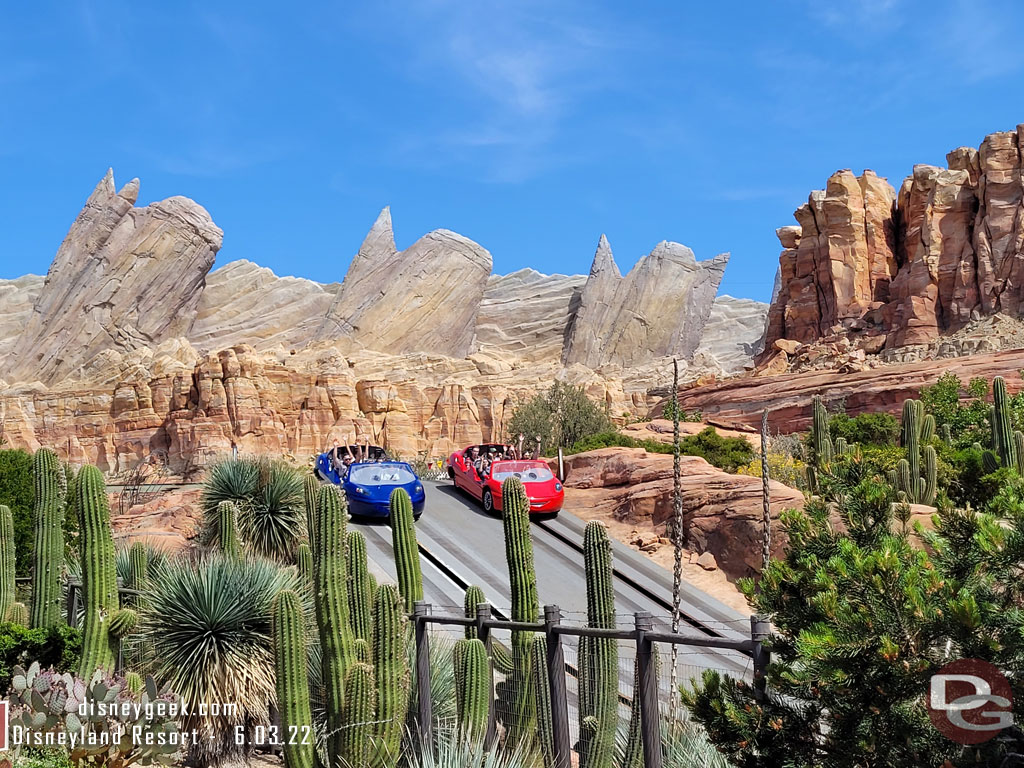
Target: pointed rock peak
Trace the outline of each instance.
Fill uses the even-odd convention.
[[[138,198],[140,180],[136,177],[125,184],[117,194],[122,198],[134,205]]]
[[[621,275],[615,262],[611,247],[606,235],[602,234],[594,257],[590,273],[593,276],[610,272],[619,278]]]
[[[381,211],[360,247],[360,254],[370,255],[384,250],[389,256],[397,252],[394,239],[390,206],[385,206]]]
[[[89,201],[102,200],[108,199],[116,194],[116,190],[112,168],[109,168],[104,176],[98,183],[89,197]]]

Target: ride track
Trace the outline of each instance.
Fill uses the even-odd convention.
[[[424,481],[428,491],[425,512],[415,526],[422,560],[424,598],[435,612],[462,614],[465,587],[474,583],[482,588],[496,618],[508,620],[510,601],[501,517],[485,513],[476,501],[447,482]],[[540,603],[558,605],[568,623],[585,624],[586,596],[582,540],[585,522],[565,509],[557,517],[536,520],[531,528]],[[632,627],[633,613],[646,610],[655,616],[656,632],[671,631],[671,573],[620,542],[613,540],[614,589],[619,628]],[[704,593],[683,583],[680,634],[693,634],[697,644],[716,638],[739,640],[750,638],[749,619]],[[680,657],[686,667],[719,669],[735,677],[751,679],[751,657],[741,652],[714,648],[682,645]],[[391,531],[386,521],[353,521],[349,524],[366,535],[369,558],[380,574],[395,579]],[[626,667],[620,669],[624,685],[631,689],[633,643],[625,640],[621,644]],[[567,671],[575,677],[575,643],[567,643]]]

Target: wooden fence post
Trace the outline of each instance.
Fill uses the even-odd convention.
[[[766,697],[766,674],[768,665],[770,661],[770,652],[764,647],[763,642],[770,636],[770,622],[763,617],[755,614],[750,617],[751,629],[752,650],[755,697],[756,701],[764,701]]]
[[[430,611],[430,605],[424,601],[417,601],[414,605],[413,617],[416,654],[416,676],[418,712],[417,718],[421,743],[428,748],[432,745],[432,711],[429,648],[429,633],[426,618]]]
[[[560,633],[553,631],[560,623],[560,611],[557,605],[545,605],[544,612],[547,669],[551,701],[554,763],[554,768],[571,768],[571,753],[564,657]]]
[[[492,606],[488,603],[479,603],[476,608],[476,624],[477,636],[485,645],[489,659],[492,659],[492,642],[490,630],[488,623],[492,617]],[[493,662],[488,665],[489,681],[489,694],[490,704],[484,742],[485,749],[491,749],[495,743],[497,738],[493,666]]]
[[[654,626],[652,613],[645,611],[635,613],[636,646],[639,674],[639,691],[633,693],[640,696],[641,732],[644,755],[644,768],[663,768],[663,756],[661,738],[661,720],[658,696],[657,668],[654,657],[655,649],[647,634],[653,630]]]

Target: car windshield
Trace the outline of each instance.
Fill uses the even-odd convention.
[[[349,480],[354,483],[365,485],[402,485],[415,480],[415,475],[405,466],[398,464],[377,463],[377,464],[360,465],[352,467],[349,473]]]
[[[492,474],[493,480],[502,481],[510,477],[519,477],[524,483],[549,481],[554,477],[549,467],[542,463],[536,462],[510,461],[502,461],[495,464]]]

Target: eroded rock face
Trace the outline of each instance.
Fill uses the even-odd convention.
[[[26,275],[12,280],[0,280],[0,360],[2,360],[12,351],[14,343],[28,322],[32,309],[43,287],[44,277],[35,275]],[[0,372],[0,379],[5,375]]]
[[[684,533],[688,548],[713,554],[719,566],[732,577],[749,576],[759,571],[761,554],[762,488],[760,478],[725,473],[698,457],[682,456]],[[650,521],[657,529],[669,522],[673,513],[673,457],[665,454],[650,454],[642,449],[604,448],[567,457],[565,485],[569,494],[583,494],[596,488],[601,492],[577,499],[609,513],[617,520],[640,523]],[[785,509],[803,507],[803,495],[798,491],[772,480],[770,490],[773,554],[780,555],[786,542],[777,516]]]
[[[244,260],[231,262],[209,274],[198,305],[195,323],[189,337],[191,343],[198,351],[209,352],[245,343],[257,349],[267,349],[277,346],[293,349],[307,346],[320,326],[339,288],[337,284],[325,285],[297,277],[279,277],[270,270]]]
[[[769,304],[724,295],[716,297],[701,336],[701,341],[697,354],[705,353],[726,373],[736,373],[751,365],[753,359],[760,351]]]
[[[189,335],[206,276],[221,245],[223,234],[203,208],[187,198],[175,197],[135,209],[139,182],[133,179],[118,192],[109,171],[94,190],[59,249],[22,333],[13,344],[5,378],[9,381],[39,381],[48,386],[94,366],[103,353],[121,354],[156,345],[170,338]]]
[[[697,262],[692,251],[681,244],[663,241],[649,254],[641,259],[625,277],[621,276],[607,239],[602,236],[588,277],[581,294],[579,308],[573,320],[563,355],[565,364],[577,363],[596,369],[609,364],[627,366],[659,357],[674,356],[691,359],[701,340],[729,255],[724,253],[708,261]]]
[[[389,208],[384,208],[352,261],[341,287],[315,337],[318,342],[348,338],[369,349],[376,349],[396,354],[419,352],[465,357],[472,351],[479,308],[491,272],[492,260],[489,252],[471,240],[448,230],[437,230],[427,234],[403,251],[398,251],[394,241]]]
[[[834,173],[823,191],[812,192],[808,203],[794,212],[799,226],[777,230],[782,247],[779,285],[769,311],[765,342],[765,355],[779,338],[808,343],[838,331],[854,336],[884,336],[886,348],[927,343],[981,316],[1002,312],[1017,316],[1024,298],[1024,190],[1021,177],[1021,150],[1024,127],[986,137],[979,150],[962,146],[947,154],[947,169],[919,164],[897,193],[883,180],[868,171],[856,178],[849,170]]]
[[[583,275],[544,275],[532,269],[525,269],[506,275],[491,275],[480,306],[476,330],[476,345],[481,350],[491,351],[530,362],[546,361],[557,363],[560,359],[570,323],[577,310],[581,292],[586,279]]]

